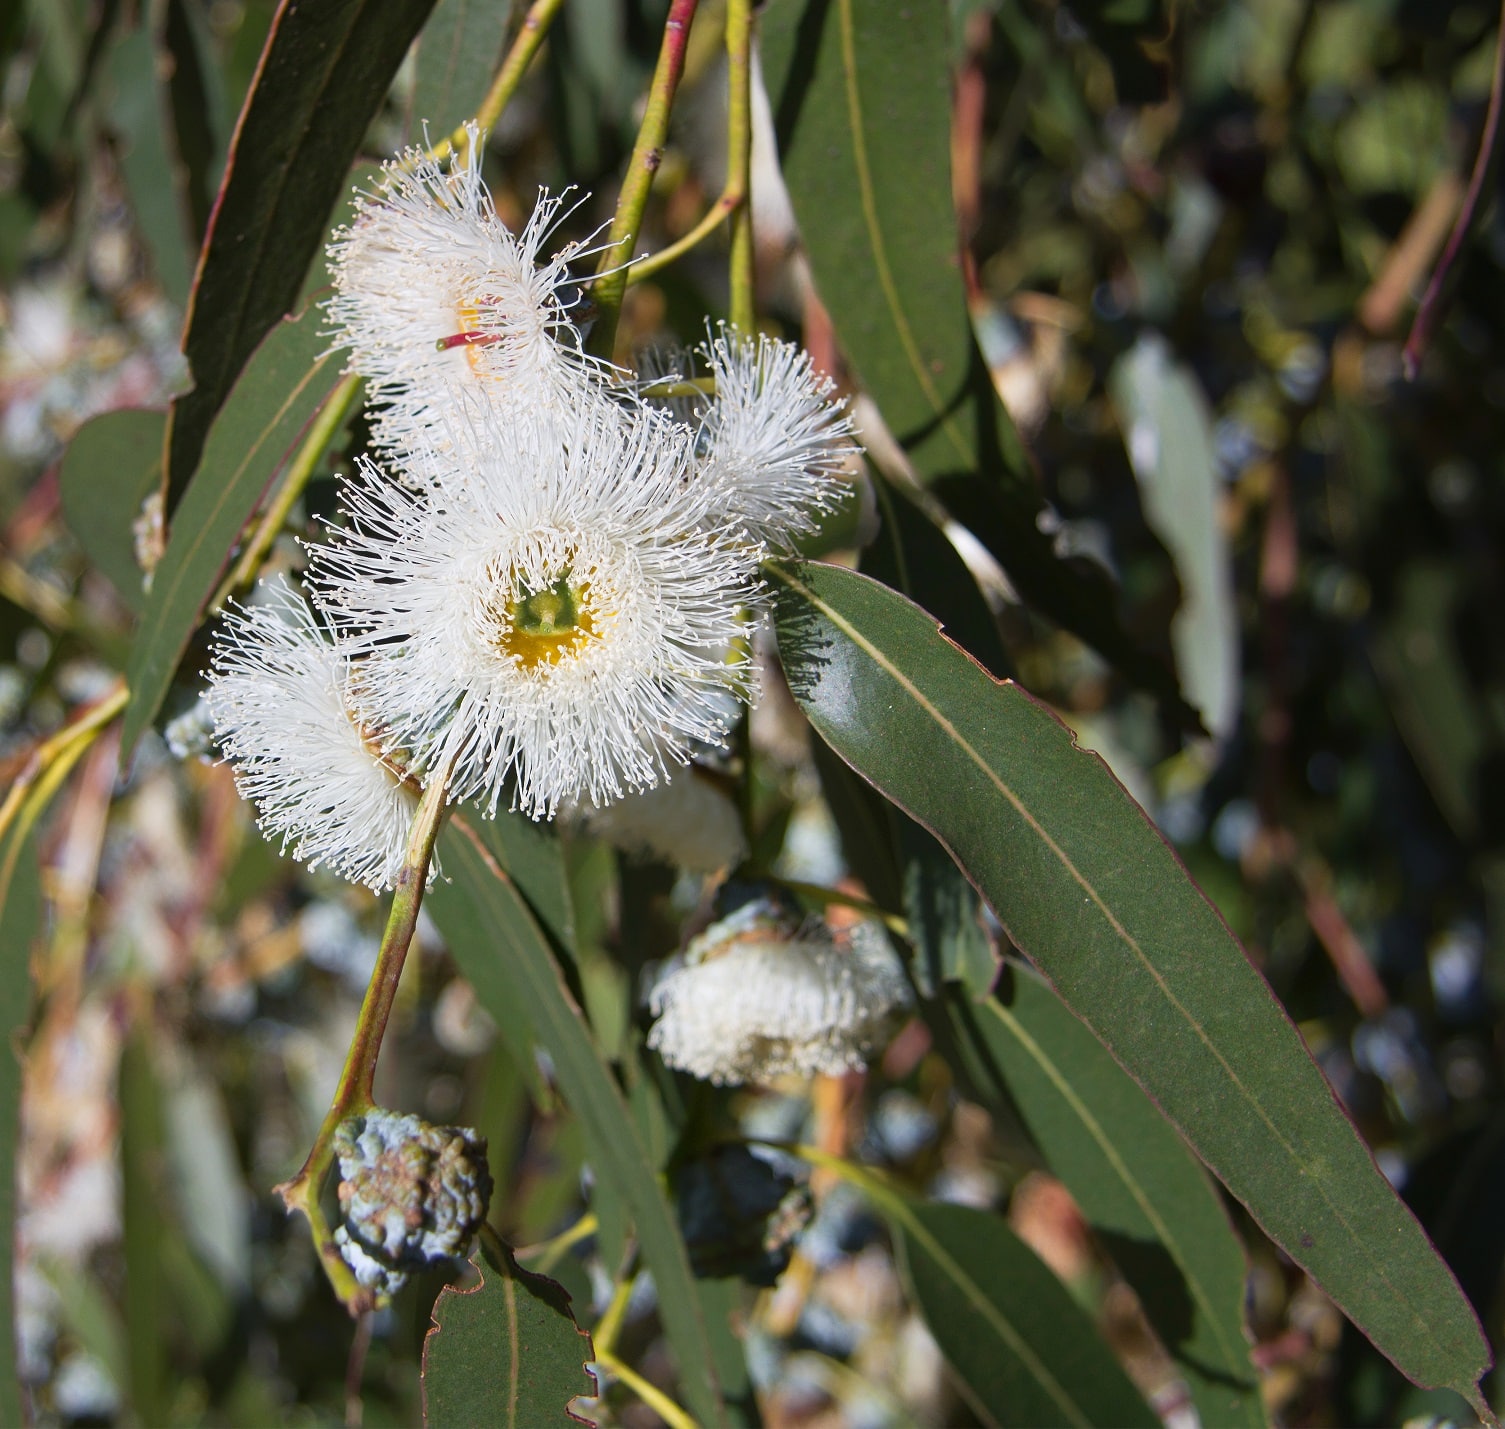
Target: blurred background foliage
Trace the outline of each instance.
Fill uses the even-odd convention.
[[[1154,816],[1287,1005],[1350,1113],[1455,1270],[1498,1348],[1505,1236],[1501,997],[1505,989],[1505,455],[1505,208],[1487,199],[1450,285],[1451,307],[1410,382],[1401,347],[1474,163],[1495,63],[1499,15],[1477,0],[1247,0],[1194,4],[955,0],[954,186],[976,332],[1033,459],[1057,552],[1108,574],[1128,630],[1176,669],[1211,738],[1194,739],[1087,647],[1015,600],[1004,573],[961,535],[1022,684],[1051,702]],[[109,736],[84,758],[29,855],[51,909],[33,962],[34,1000],[5,988],[7,1023],[30,1028],[17,1166],[20,1369],[37,1423],[415,1423],[418,1359],[438,1279],[412,1285],[357,1336],[269,1188],[295,1168],[321,1116],[376,946],[382,910],[369,895],[283,862],[256,832],[225,768],[175,757],[154,733],[123,772]],[[64,446],[87,417],[118,407],[160,407],[182,386],[182,309],[233,124],[275,9],[263,0],[25,0],[0,18],[0,394],[0,780],[121,668],[136,600],[121,542],[149,482],[155,427],[122,463],[119,509],[70,511],[58,477]],[[869,1425],[968,1420],[924,1328],[906,1306],[882,1226],[846,1187],[825,1188],[779,1290],[766,1290],[808,1208],[772,1174],[703,1160],[680,1167],[675,1188],[698,1268],[735,1301],[763,1423]],[[553,1093],[548,1065],[512,1052],[426,922],[383,1070],[385,1103],[477,1127],[491,1142],[494,1226],[572,1293],[582,1325],[615,1314],[619,1357],[662,1376],[651,1288],[614,1303],[610,1200],[594,1193],[579,1126]],[[863,1081],[736,1102],[758,1135],[796,1138],[810,1123],[934,1197],[1001,1209],[1091,1311],[1147,1393],[1171,1378],[1110,1258],[1016,1133],[972,1101],[916,1022]],[[569,0],[543,57],[492,139],[491,174],[505,217],[525,215],[539,182],[597,194],[573,221],[584,232],[608,213],[668,6],[656,0]],[[1387,1423],[1463,1405],[1408,1388],[1241,1214],[1252,1265],[1248,1314],[1266,1407],[1283,1424]],[[570,847],[578,971],[588,1011],[631,1087],[641,1042],[635,974],[679,944],[699,886],[584,841]],[[792,878],[835,883],[848,869],[802,722],[775,677],[753,722],[760,863]],[[705,4],[649,218],[651,247],[689,229],[721,186],[719,37]],[[364,145],[373,158],[468,113],[502,49],[506,0],[441,0],[435,16],[479,36],[441,93],[408,64]],[[714,246],[632,290],[628,335],[693,334],[726,300]],[[787,211],[756,194],[762,303],[820,352],[821,320],[802,282]],[[594,1410],[611,1423],[657,1422],[618,1386]],[[538,1250],[594,1209],[604,1232]],[[328,471],[300,514],[310,524],[333,505]],[[167,713],[191,703],[195,651]],[[363,440],[356,423],[335,459],[348,464]]]

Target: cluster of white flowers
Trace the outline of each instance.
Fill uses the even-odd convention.
[[[757,570],[764,556],[786,550],[844,496],[852,427],[828,384],[794,345],[720,329],[699,350],[715,393],[688,412],[656,399],[646,382],[585,353],[580,321],[586,304],[571,266],[597,250],[578,244],[546,250],[570,207],[545,193],[519,235],[500,221],[481,175],[482,136],[472,130],[463,154],[444,167],[414,152],[391,164],[331,246],[335,292],[326,309],[333,333],[377,403],[372,429],[380,463],[364,459],[342,493],[346,521],[311,553],[309,584],[318,616],[284,585],[226,618],[207,695],[219,741],[268,831],[295,855],[380,889],[401,869],[415,796],[430,778],[445,777],[449,798],[551,818],[565,808],[599,811],[682,778],[695,750],[722,747],[740,706],[754,697],[746,636],[764,597]],[[638,838],[645,821],[620,820]]]

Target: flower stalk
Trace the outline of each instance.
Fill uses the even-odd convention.
[[[387,924],[335,1096],[305,1163],[293,1179],[275,1188],[289,1212],[301,1209],[309,1223],[313,1241],[334,1291],[354,1317],[374,1307],[374,1293],[359,1284],[342,1255],[318,1199],[323,1183],[335,1156],[334,1135],[343,1121],[374,1109],[373,1085],[381,1047],[416,926],[434,848],[446,808],[448,768],[436,770],[426,786],[415,813],[405,864],[397,879]]]
[[[751,220],[749,203],[752,126],[751,115],[751,58],[752,0],[729,0],[725,31],[729,77],[727,155],[727,176],[722,192],[698,223],[674,243],[632,265],[627,281],[634,284],[672,263],[706,239],[729,217],[733,220],[730,317],[733,325],[748,333],[753,329]]]
[[[688,37],[698,0],[672,0],[643,118],[619,196],[616,214],[599,264],[593,294],[597,310],[596,322],[591,335],[591,350],[599,356],[610,357],[628,277],[627,269],[639,234],[652,182],[662,159],[673,101],[684,67]]]

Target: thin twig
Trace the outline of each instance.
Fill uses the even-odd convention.
[[[595,1354],[595,1362],[613,1374],[632,1391],[672,1429],[698,1429],[697,1422],[680,1406],[662,1391],[612,1354],[598,1349]]]
[[[697,0],[672,0],[643,118],[619,196],[615,217],[599,265],[593,296],[598,313],[591,337],[591,348],[599,355],[610,357],[628,277],[626,266],[636,245],[653,178],[661,162],[673,101],[683,69],[690,27],[697,7]]]
[[[33,786],[43,779],[57,761],[67,759],[70,767],[98,734],[100,730],[125,709],[129,693],[124,679],[120,677],[107,693],[62,729],[41,742],[26,759],[0,806],[0,839],[7,833]]]
[[[667,247],[632,264],[626,281],[633,284],[664,268],[704,241],[729,217],[734,220],[732,250],[731,293],[731,316],[734,324],[750,332],[752,323],[753,259],[749,205],[752,131],[751,112],[751,37],[752,17],[750,0],[730,0],[726,23],[726,45],[728,64],[727,176],[721,194],[693,228]]]
[[[1493,169],[1505,91],[1505,0],[1502,0],[1500,24],[1490,93],[1484,126],[1465,198],[1441,258],[1434,271],[1416,315],[1402,354],[1403,373],[1408,380],[1414,380],[1432,335],[1444,312],[1443,289],[1473,225],[1477,208],[1488,178]]]

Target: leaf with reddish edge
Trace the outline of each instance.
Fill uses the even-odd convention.
[[[1381,1351],[1416,1383],[1454,1388],[1487,1415],[1477,1384],[1492,1358],[1475,1316],[1448,1268],[1380,1171],[1269,987],[1163,838],[1098,757],[1078,749],[1067,727],[1017,685],[997,681],[941,633],[933,617],[898,594],[861,575],[833,566],[764,567],[776,590],[779,648],[792,690],[822,738],[880,791],[938,836],[993,907],[1008,933],[1275,1241],[1308,1271]]]
[[[446,1286],[437,1297],[423,1345],[421,1374],[424,1422],[431,1429],[483,1424],[510,1428],[557,1423],[591,1424],[567,1408],[577,1396],[595,1397],[597,1390],[594,1374],[585,1367],[593,1354],[590,1336],[575,1323],[568,1294],[554,1280],[522,1270],[505,1246],[485,1236],[470,1262],[479,1274],[479,1283],[462,1290]]]
[[[258,343],[293,307],[367,129],[412,41],[435,4],[430,0],[281,0],[237,125],[191,291],[182,344],[196,385],[171,408],[166,442],[164,488],[167,512],[172,513],[198,466],[210,425]]]

